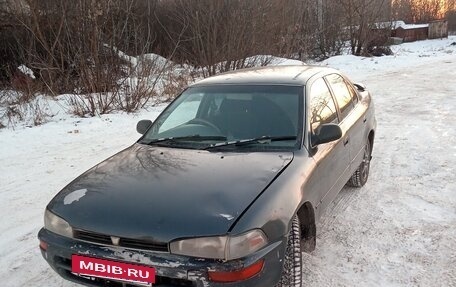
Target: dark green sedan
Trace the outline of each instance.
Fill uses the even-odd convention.
[[[313,251],[316,243],[316,222],[329,204],[346,184],[362,188],[368,178],[376,125],[373,103],[370,95],[363,85],[354,84],[334,69],[308,66],[281,66],[240,70],[205,79],[189,87],[168,106],[154,122],[143,120],[138,123],[137,130],[143,135],[136,143],[85,172],[59,192],[46,208],[44,228],[39,232],[40,247],[44,258],[56,272],[66,279],[88,286],[259,286],[301,287],[302,277],[301,252]]]

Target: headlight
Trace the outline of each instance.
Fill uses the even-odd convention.
[[[234,236],[205,237],[201,238],[195,238],[176,241],[170,243],[170,249],[171,253],[195,257],[215,259],[230,260],[241,258],[250,254],[258,250],[267,245],[267,239],[264,233],[260,230],[256,229],[240,235]]]
[[[67,237],[73,237],[73,231],[70,225],[64,220],[46,209],[44,217],[44,221],[45,229],[46,229],[57,234]]]

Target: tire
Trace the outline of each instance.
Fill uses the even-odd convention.
[[[302,277],[302,258],[301,249],[300,224],[299,219],[296,215],[292,221],[291,229],[288,236],[288,240],[281,277],[279,282],[275,287],[301,287]]]
[[[364,150],[363,160],[348,182],[348,185],[354,187],[361,187],[365,185],[368,179],[370,169],[371,153],[372,149],[371,148],[371,144],[369,140],[367,140]]]

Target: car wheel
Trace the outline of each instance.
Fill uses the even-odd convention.
[[[281,277],[279,282],[275,287],[301,287],[302,277],[302,258],[300,240],[301,242],[300,231],[300,226],[299,219],[296,215],[292,221],[292,225],[288,236],[288,240]]]
[[[369,140],[367,140],[364,150],[363,160],[348,182],[348,186],[349,185],[353,187],[360,187],[364,186],[368,179],[370,167],[371,155],[371,145]]]

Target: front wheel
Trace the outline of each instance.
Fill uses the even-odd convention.
[[[279,282],[275,287],[301,287],[302,277],[302,262],[301,243],[300,245],[301,237],[299,217],[295,216],[292,221],[291,229],[288,236],[288,240],[281,277]]]
[[[371,145],[369,140],[367,140],[364,150],[363,160],[348,182],[348,186],[349,185],[353,187],[360,187],[364,186],[368,179],[370,169],[371,153]]]

